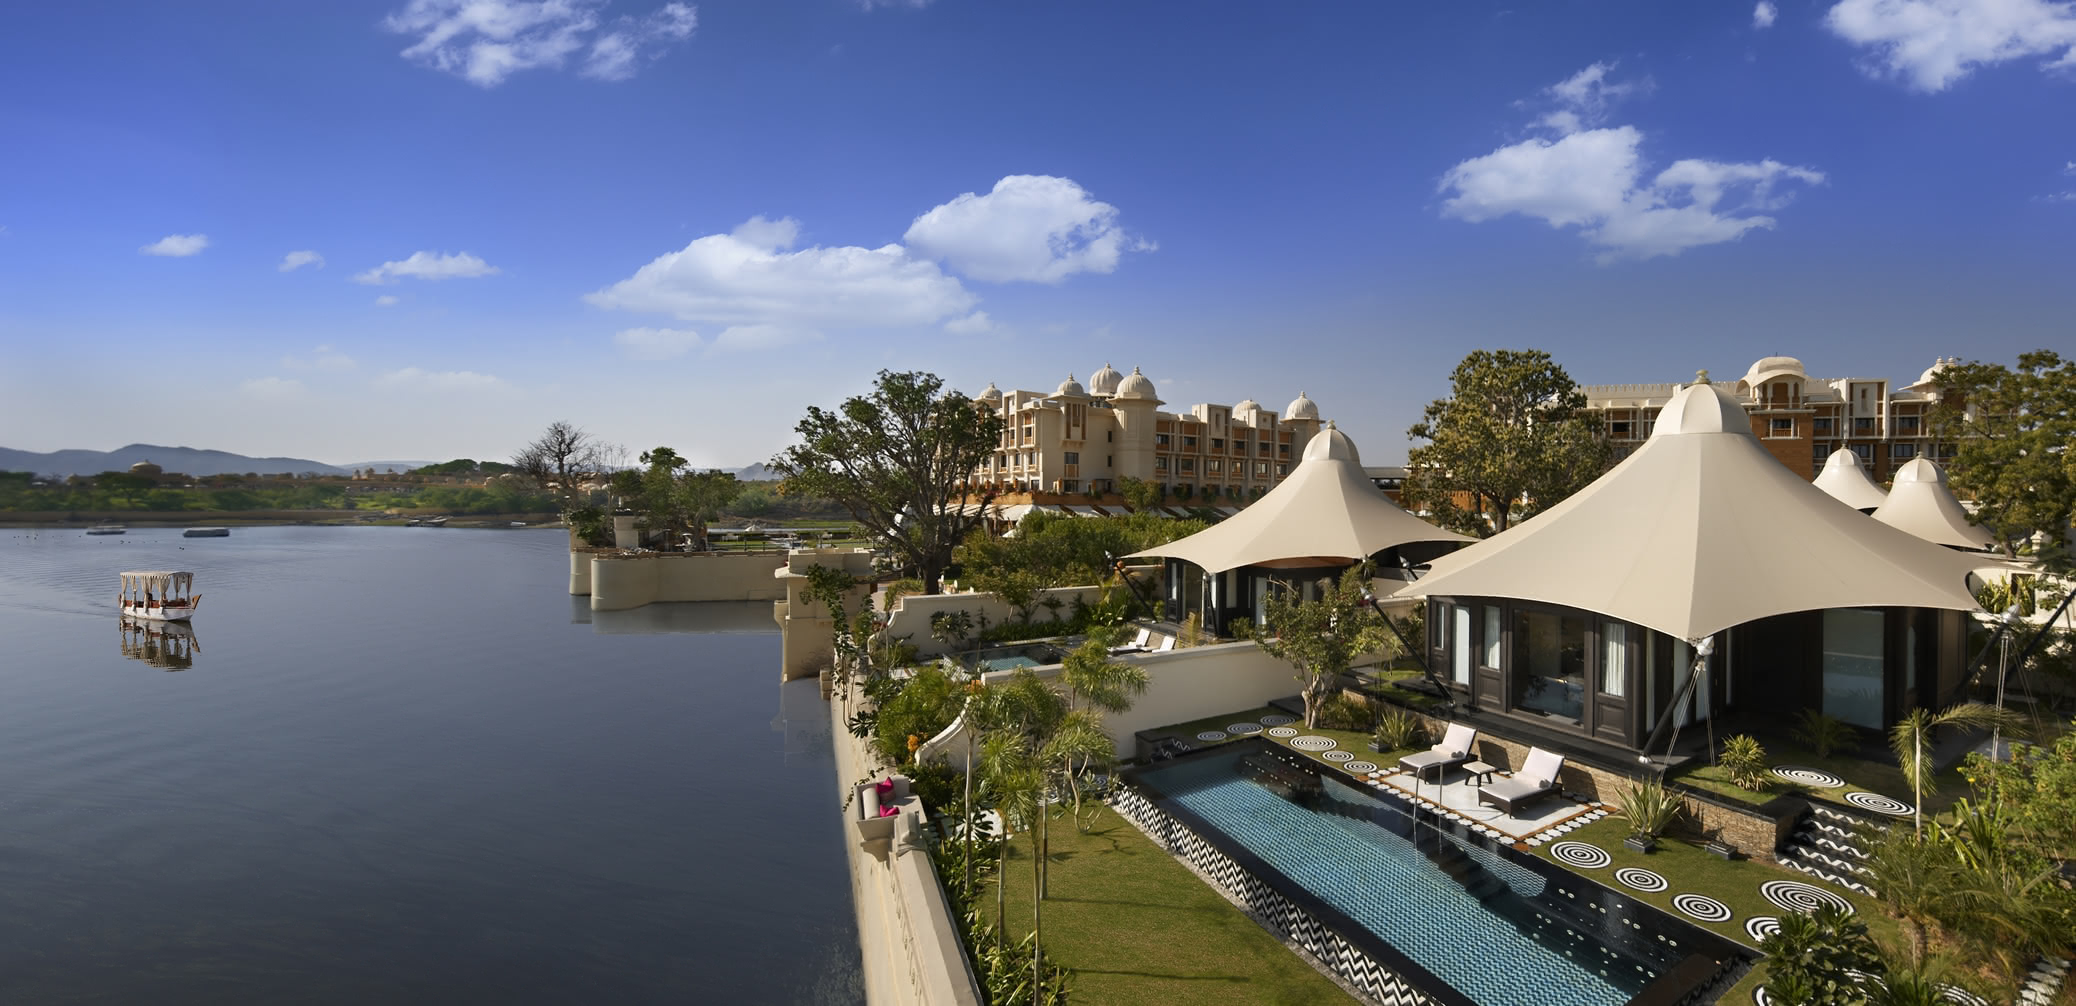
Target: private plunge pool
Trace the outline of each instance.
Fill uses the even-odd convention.
[[[1125,772],[1134,796],[1175,822],[1409,987],[1436,1002],[1472,1006],[1609,1006],[1681,1003],[1749,958],[1736,944],[1515,849],[1409,812],[1353,781],[1257,738]]]
[[[1048,642],[1032,642],[961,652],[954,657],[958,662],[977,672],[1007,671],[1022,668],[1045,666],[1061,663],[1068,651],[1063,646]]]

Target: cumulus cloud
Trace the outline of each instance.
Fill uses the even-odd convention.
[[[331,345],[318,345],[309,354],[301,356],[284,356],[281,362],[284,369],[306,371],[342,371],[354,369],[357,365],[351,357],[337,351]]]
[[[1443,214],[1475,223],[1517,214],[1541,220],[1556,228],[1575,227],[1601,251],[1601,262],[1677,255],[1688,248],[1735,240],[1749,230],[1773,228],[1777,220],[1764,214],[1787,204],[1790,183],[1821,184],[1825,177],[1815,170],[1767,159],[1749,164],[1684,158],[1646,179],[1641,148],[1646,136],[1633,126],[1576,129],[1594,102],[1583,96],[1570,105],[1580,117],[1553,123],[1547,115],[1538,122],[1559,135],[1532,137],[1458,164],[1443,174],[1437,190],[1445,195]],[[1604,69],[1590,76],[1576,75],[1559,88],[1582,81],[1591,86],[1569,90],[1581,96],[1605,93]]]
[[[304,385],[298,380],[271,376],[243,381],[239,389],[246,395],[261,399],[276,400],[300,396],[304,391]]]
[[[321,254],[312,250],[299,250],[288,252],[278,267],[279,272],[291,272],[306,266],[313,266],[319,269],[324,267],[325,261]]]
[[[469,371],[429,371],[413,366],[385,373],[376,380],[377,386],[390,389],[442,391],[473,391],[499,389],[507,386],[503,380],[495,376]]]
[[[140,247],[139,252],[147,255],[167,257],[186,257],[198,254],[209,245],[209,238],[204,234],[180,235],[169,235],[154,243]]]
[[[397,305],[400,301],[398,297],[384,294],[379,296],[374,300],[374,304],[379,307],[391,307]]]
[[[1900,78],[1909,88],[1928,93],[1940,92],[1978,68],[2034,56],[2048,57],[2042,65],[2048,69],[2076,70],[2076,5],[2048,0],[1840,0],[1825,16],[1826,27],[1839,37],[1868,51],[1867,71],[1873,76]]]
[[[946,322],[943,327],[946,332],[962,335],[981,334],[993,331],[997,326],[985,311],[976,311],[969,315]]]
[[[934,0],[858,0],[860,7],[867,11],[877,8],[884,8],[903,7],[911,9],[919,9],[929,6]]]
[[[405,276],[428,280],[441,280],[455,278],[472,278],[498,274],[499,269],[466,252],[450,255],[419,250],[406,259],[387,262],[353,277],[356,282],[373,285],[388,285]]]
[[[624,355],[637,360],[661,360],[681,357],[702,345],[702,339],[695,331],[686,329],[650,328],[631,328],[615,333],[614,340]]]
[[[1608,74],[1617,66],[1612,60],[1592,64],[1565,80],[1544,89],[1543,95],[1557,106],[1538,120],[1538,124],[1564,135],[1602,124],[1614,102],[1633,95],[1649,92],[1653,86],[1649,78],[1618,83],[1608,80]]]
[[[712,348],[715,352],[767,350],[821,340],[821,332],[780,325],[761,324],[729,326],[716,336]]]
[[[992,282],[1018,281],[1056,283],[1077,272],[1113,272],[1123,252],[1153,250],[1154,245],[1128,236],[1117,224],[1117,208],[1096,200],[1071,179],[1038,175],[1004,176],[985,196],[968,192],[917,217],[903,238],[921,256],[943,260],[953,269],[974,279]]]
[[[602,80],[621,80],[633,76],[641,60],[658,58],[671,46],[690,37],[698,26],[695,6],[673,1],[644,16],[624,15],[607,21],[599,14],[606,0],[412,0],[382,21],[386,30],[416,38],[401,54],[408,59],[490,89],[514,73],[535,69],[560,69],[574,57],[580,74]]]
[[[1778,12],[1775,4],[1769,0],[1758,0],[1753,12],[1753,25],[1755,29],[1765,29],[1771,27],[1776,21]]]
[[[791,218],[776,220],[754,217],[730,233],[699,237],[682,249],[659,256],[626,279],[585,297],[598,307],[672,315],[683,321],[812,329],[824,325],[879,327],[930,324],[969,311],[977,299],[933,262],[913,258],[897,243],[874,249],[852,246],[816,246],[795,250],[800,224]]]

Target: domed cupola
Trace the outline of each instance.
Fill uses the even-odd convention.
[[[1133,399],[1156,400],[1155,385],[1141,373],[1140,368],[1135,367],[1132,373],[1124,378],[1119,384],[1115,395],[1116,399]]]
[[[1089,394],[1099,397],[1111,397],[1115,395],[1123,378],[1122,374],[1114,369],[1107,362],[1103,367],[1092,375],[1088,387]]]
[[[1320,418],[1316,404],[1303,391],[1286,407],[1285,414],[1285,420],[1307,420],[1316,421]]]
[[[992,381],[973,401],[998,406],[1002,403],[1002,393]]]
[[[134,464],[129,468],[129,472],[136,475],[155,476],[163,474],[162,467],[146,460]]]
[[[1070,374],[1069,378],[1062,382],[1056,390],[1055,395],[1059,397],[1087,397],[1087,392],[1081,384]]]
[[[1259,403],[1251,399],[1244,399],[1233,407],[1234,414],[1240,414],[1249,412],[1260,411],[1261,407]]]

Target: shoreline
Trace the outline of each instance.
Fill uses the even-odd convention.
[[[108,512],[68,518],[36,514],[17,515],[0,513],[0,527],[82,531],[97,524],[114,523],[138,529],[183,528],[202,526],[242,527],[276,526],[409,527],[414,515],[351,515],[346,513],[315,511],[306,516],[274,511],[265,516],[242,515],[234,511],[185,512],[147,511],[139,512]],[[525,521],[526,529],[565,528],[563,522],[553,514],[451,515],[444,527],[519,530],[510,526],[513,521]]]

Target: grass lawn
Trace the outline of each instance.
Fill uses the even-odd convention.
[[[1114,1004],[1278,1004],[1347,1003],[1353,1000],[1108,807],[1102,807],[1087,834],[1065,819],[1052,822],[1050,875],[1043,913],[1044,947],[1051,960],[1074,970],[1070,995],[1076,1002]],[[1030,931],[1032,865],[1029,841],[1020,835],[1011,842],[1005,891],[1011,934],[1018,939]],[[988,896],[985,909],[992,913],[994,898]]]
[[[1824,788],[1797,784],[1773,776],[1770,789],[1756,793],[1737,787],[1722,767],[1702,764],[1674,776],[1670,780],[1756,806],[1784,793],[1816,797],[1835,804],[1843,804],[1847,791],[1867,791],[1911,803],[1913,795],[1899,768],[1892,761],[1876,761],[1834,753],[1831,757],[1821,757],[1792,741],[1776,737],[1761,737],[1769,764],[1815,768],[1847,781],[1843,788]],[[1957,763],[1932,777],[1936,790],[1925,797],[1923,810],[1929,815],[1949,809],[1955,800],[1969,793]]]
[[[1184,738],[1201,749],[1216,743],[1228,743],[1250,736],[1260,737],[1323,765],[1340,769],[1339,764],[1322,757],[1325,752],[1305,751],[1290,747],[1289,741],[1295,739],[1271,737],[1266,732],[1250,735],[1233,735],[1221,742],[1204,742],[1196,739],[1197,733],[1214,730],[1223,731],[1226,725],[1243,722],[1259,722],[1262,716],[1282,713],[1277,709],[1264,706],[1252,710],[1225,714],[1158,728],[1160,732],[1173,734]],[[1425,745],[1381,752],[1371,751],[1368,746],[1372,735],[1366,731],[1303,728],[1301,719],[1288,725],[1301,731],[1298,736],[1317,735],[1329,737],[1337,741],[1337,748],[1355,755],[1357,760],[1369,761],[1388,768],[1396,765],[1400,757],[1425,748]]]

